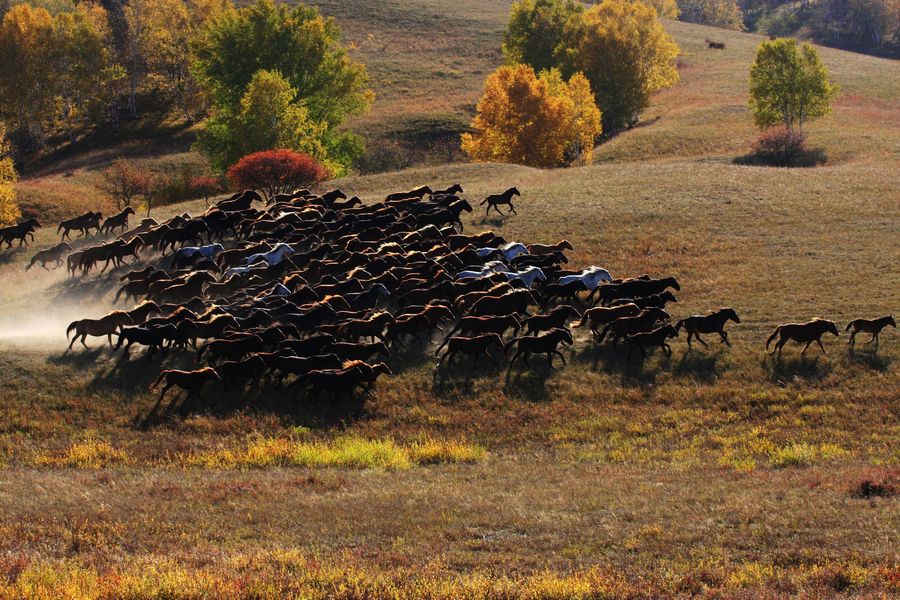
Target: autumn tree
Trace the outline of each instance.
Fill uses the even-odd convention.
[[[52,85],[52,65],[48,59],[53,46],[53,20],[49,12],[41,8],[34,8],[27,4],[14,5],[6,14],[0,26],[0,114],[12,131],[16,130],[19,136],[28,140],[41,140],[44,132],[52,123],[55,111],[54,92]]]
[[[11,153],[11,149],[6,137],[6,131],[2,123],[0,123],[0,226],[15,222],[21,215],[16,197],[15,186],[17,175]]]
[[[218,171],[224,171],[243,156],[265,150],[280,148],[302,151],[321,160],[327,159],[327,152],[321,141],[325,128],[323,124],[313,122],[306,107],[296,101],[297,92],[283,76],[276,72],[259,70],[249,83],[237,109],[233,114],[228,107],[217,109],[198,138],[197,148],[209,157],[212,167]]]
[[[524,63],[531,66],[537,72],[559,66],[567,45],[566,32],[580,16],[584,9],[582,3],[571,0],[521,0],[513,4],[504,37],[502,49],[508,64]]]
[[[603,113],[603,130],[610,133],[622,130],[636,122],[640,114],[647,108],[652,93],[675,84],[679,78],[674,62],[680,50],[658,20],[654,9],[640,1],[618,0],[605,0],[585,11],[572,35],[568,57],[568,72],[581,71],[587,78]]]
[[[658,16],[662,18],[675,19],[679,17],[681,10],[677,1],[678,0],[644,0],[645,3],[654,8]]]
[[[135,166],[128,160],[121,157],[112,162],[112,164],[101,171],[96,182],[96,187],[115,201],[118,209],[131,205],[136,198],[147,195],[151,191],[152,185],[151,176]]]
[[[684,21],[740,31],[744,29],[744,17],[740,8],[735,0],[679,0],[680,19]]]
[[[579,156],[586,161],[590,159],[594,140],[600,133],[600,112],[594,103],[589,84],[582,75],[573,76],[567,84],[557,70],[546,72],[539,78],[528,64],[500,68],[487,78],[483,95],[478,104],[475,118],[471,126],[472,133],[462,134],[462,148],[474,161],[491,162],[508,162],[539,167],[555,167],[565,164],[568,151],[570,159]]]
[[[222,113],[238,114],[249,85],[260,69],[280,73],[289,83],[295,95],[292,100],[308,111],[310,121],[322,127],[320,140],[333,164],[347,167],[363,148],[357,137],[341,129],[340,125],[350,116],[363,113],[371,104],[372,94],[368,87],[365,67],[350,60],[341,41],[341,32],[335,21],[320,15],[317,9],[301,5],[276,4],[271,0],[259,0],[253,4],[235,11],[227,11],[210,21],[192,46],[195,55],[194,72],[213,100],[214,109]]]
[[[750,74],[750,96],[749,105],[757,125],[762,128],[780,124],[789,129],[796,127],[801,130],[804,122],[829,114],[831,101],[837,92],[830,82],[828,74],[815,49],[807,43],[799,46],[795,39],[780,38],[764,42],[759,47]]]
[[[328,178],[329,172],[327,168],[309,155],[286,149],[276,149],[251,154],[242,158],[228,169],[227,174],[235,189],[251,189],[262,190],[269,197],[275,194],[290,192],[300,188],[308,188]]]

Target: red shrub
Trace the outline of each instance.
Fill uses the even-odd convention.
[[[227,175],[236,189],[251,189],[262,190],[269,196],[279,193],[287,193],[299,188],[307,187],[324,180],[329,176],[329,170],[311,156],[290,150],[281,149],[253,153],[243,157],[234,165],[228,169]]]
[[[792,166],[805,151],[805,134],[785,127],[775,127],[765,131],[754,141],[753,151],[756,156],[769,164],[777,166]]]

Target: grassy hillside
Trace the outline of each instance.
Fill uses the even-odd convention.
[[[803,357],[791,346],[779,361],[763,355],[764,340],[776,324],[823,315],[843,327],[850,319],[898,312],[895,293],[900,285],[898,138],[897,64],[830,50],[822,55],[843,91],[832,116],[810,128],[810,137],[828,153],[830,164],[816,169],[770,169],[732,164],[754,136],[745,107],[746,72],[759,37],[667,22],[682,47],[682,84],[656,97],[644,124],[602,146],[595,166],[547,171],[507,165],[444,165],[335,182],[370,202],[420,183],[462,183],[471,200],[515,184],[523,191],[518,216],[485,219],[480,209],[464,218],[467,232],[493,228],[508,239],[548,242],[569,238],[571,265],[602,264],[616,275],[676,275],[683,287],[671,312],[677,318],[725,305],[736,307],[743,323],[730,326],[733,350],[718,344],[688,352],[683,337],[674,341],[674,356],[630,361],[579,332],[566,367],[551,371],[537,359],[531,369],[470,371],[469,363],[434,372],[433,349],[409,348],[388,361],[398,375],[379,380],[374,400],[309,406],[289,391],[269,389],[257,397],[211,390],[202,400],[158,417],[151,412],[156,398],[146,390],[161,366],[136,353],[127,364],[94,339],[90,351],[65,352],[64,328],[70,319],[107,313],[118,273],[71,282],[61,272],[23,271],[31,250],[0,253],[0,597],[120,596],[201,597],[574,597],[647,598],[699,595],[725,598],[858,596],[876,598],[900,594],[898,498],[854,496],[861,480],[890,481],[899,478],[900,334],[886,329],[877,353],[867,346],[848,353],[845,334]],[[462,115],[494,63],[506,2],[326,2],[374,73],[385,74],[373,115],[356,126],[374,128],[437,111]],[[23,184],[36,207],[55,202],[53,221],[71,197],[93,207],[88,178],[108,152],[63,162]],[[194,157],[139,148],[147,167]],[[176,354],[163,362],[168,368],[191,368],[193,356]],[[203,210],[200,202],[159,210],[159,216]],[[457,58],[460,80],[435,85]],[[53,226],[38,231],[37,248],[57,240]],[[725,53],[705,50],[705,36],[727,41]]]

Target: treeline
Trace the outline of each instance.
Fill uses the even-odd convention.
[[[292,7],[266,0],[238,9],[228,0],[0,0],[0,116],[17,162],[23,163],[53,135],[64,134],[73,142],[80,133],[100,129],[118,130],[123,118],[138,118],[146,104],[189,121],[210,117],[196,144],[219,174],[245,154],[276,147],[302,150],[328,166],[333,174],[340,174],[363,152],[362,140],[338,129],[347,117],[366,111],[372,100],[364,67],[351,61],[340,41],[340,31],[333,19],[321,16],[317,9],[300,5]]]

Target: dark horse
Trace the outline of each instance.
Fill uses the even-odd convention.
[[[806,342],[801,354],[805,353],[809,346],[815,341],[825,354],[825,350],[820,339],[826,332],[830,332],[839,337],[839,332],[834,322],[824,319],[816,318],[811,321],[803,324],[793,323],[784,324],[777,327],[766,342],[766,350],[775,338],[780,337],[771,354],[780,353],[786,342],[792,339],[800,343]]]
[[[9,227],[0,228],[0,244],[6,242],[8,248],[12,246],[12,241],[18,239],[20,246],[27,243],[28,236],[34,242],[34,230],[42,226],[35,218],[30,219]]]
[[[488,195],[479,205],[483,205],[487,204],[486,217],[492,208],[499,214],[503,214],[498,207],[500,205],[508,205],[510,209],[509,212],[516,214],[518,214],[511,201],[513,196],[522,196],[516,187],[512,187],[500,194]]]
[[[722,342],[731,347],[727,334],[724,330],[724,326],[730,319],[736,323],[740,323],[740,319],[733,308],[728,307],[713,311],[706,315],[694,315],[678,321],[674,326],[676,331],[679,331],[682,326],[688,333],[687,341],[690,349],[691,345],[691,340],[694,336],[704,347],[709,345],[700,338],[700,333],[708,334],[713,333],[719,333]]]
[[[855,337],[858,333],[862,332],[871,334],[871,339],[864,344],[875,342],[875,348],[877,348],[879,340],[879,335],[882,329],[889,325],[896,328],[896,323],[892,315],[888,315],[880,318],[870,320],[866,319],[857,319],[850,322],[844,331],[849,331],[853,328],[848,344],[853,345],[855,341]]]

